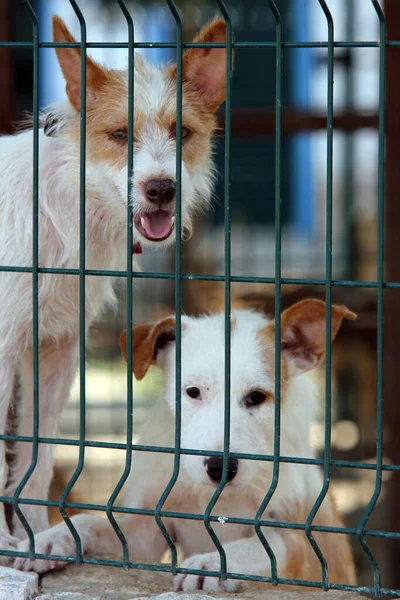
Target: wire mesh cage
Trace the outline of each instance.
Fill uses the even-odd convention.
[[[38,30],[50,9],[44,2],[23,1],[17,16],[31,27],[31,40],[0,39],[0,52],[29,52],[26,70],[32,69],[33,188],[32,205],[32,265],[0,264],[0,275],[30,274],[32,290],[33,429],[29,435],[1,432],[2,441],[30,445],[31,464],[11,494],[0,498],[17,516],[29,540],[29,552],[0,548],[0,555],[154,570],[271,584],[285,584],[324,589],[356,590],[382,596],[400,593],[400,584],[392,573],[382,585],[380,541],[396,542],[400,534],[395,516],[396,485],[391,483],[387,510],[392,516],[388,524],[370,525],[385,479],[399,470],[395,431],[395,392],[388,390],[390,462],[384,455],[384,381],[395,382],[396,355],[384,356],[384,326],[396,313],[395,291],[400,285],[397,279],[393,204],[389,205],[392,229],[385,225],[386,179],[390,177],[390,194],[394,195],[396,171],[394,145],[388,158],[390,134],[387,128],[387,114],[392,124],[396,107],[388,104],[387,61],[394,65],[400,30],[388,35],[389,17],[400,26],[400,15],[394,3],[375,0],[359,3],[349,0],[346,6],[327,0],[244,2],[166,2],[152,3],[172,23],[165,40],[137,40],[136,22],[150,11],[150,4],[137,5],[121,0],[104,4],[123,24],[125,41],[88,41],[88,5],[70,0],[62,6],[77,18],[79,42],[43,42]],[[176,246],[162,257],[144,257],[145,270],[139,270],[132,261],[134,207],[127,201],[126,222],[126,270],[88,269],[86,253],[87,235],[86,206],[87,182],[87,54],[99,50],[123,50],[128,58],[127,198],[133,194],[136,51],[159,51],[176,63]],[[316,458],[281,455],[281,360],[275,360],[274,421],[274,455],[244,454],[231,452],[231,312],[237,286],[242,286],[242,301],[267,298],[275,323],[275,356],[281,354],[281,313],[291,296],[317,294],[326,301],[326,359],[323,403],[320,408],[321,454]],[[213,309],[214,290],[224,314],[225,349],[223,450],[213,453],[223,459],[222,477],[203,514],[170,511],[164,507],[178,480],[183,455],[210,456],[210,451],[181,446],[181,316],[186,304],[199,313]],[[40,148],[41,108],[50,92],[43,86],[50,69],[44,52],[54,53],[54,48],[80,48],[80,169],[79,264],[75,269],[41,265],[40,255]],[[182,242],[183,53],[192,48],[226,48],[226,101],[218,120],[224,135],[218,138],[216,150],[220,172],[215,201],[217,207],[210,218],[199,218],[201,225],[189,243]],[[65,414],[66,432],[78,429],[79,435],[50,436],[41,433],[40,365],[41,329],[39,311],[41,276],[58,274],[79,279],[79,374],[73,400]],[[148,405],[135,404],[141,389],[133,376],[132,331],[136,316],[148,318],[152,284],[161,286],[163,304],[174,308],[176,337],[175,374],[175,447],[137,444],[137,428],[146,417]],[[102,440],[91,431],[91,417],[100,407],[87,401],[87,339],[86,290],[92,277],[122,280],[125,313],[119,312],[116,326],[127,331],[126,379],[119,402],[110,409],[119,411],[118,441]],[[335,401],[342,391],[348,400],[356,394],[347,365],[338,392],[332,384],[337,362],[332,351],[332,305],[337,297],[369,316],[371,363],[361,365],[360,380],[366,380],[365,370],[374,370],[372,400],[368,407],[369,442],[373,444],[372,460],[363,460],[360,453],[342,457],[331,450],[337,411],[361,423],[363,408]],[[225,551],[212,525],[221,521],[214,509],[228,481],[229,462],[231,458],[270,462],[274,473],[254,517],[229,517],[229,523],[251,526],[270,559],[269,575],[229,572]],[[264,517],[279,482],[281,464],[318,465],[323,471],[323,484],[304,524]],[[154,510],[121,505],[119,497],[132,471],[132,452],[166,453],[173,455],[173,473]],[[374,481],[356,522],[342,527],[318,526],[314,521],[332,485],[332,473],[339,469],[343,473],[373,473]],[[360,267],[362,253],[357,239],[354,200],[356,193],[355,172],[363,161],[355,161],[353,133],[372,129],[371,160],[376,172],[372,226],[363,239],[369,242],[365,267]],[[320,563],[321,578],[311,581],[280,576],[277,560],[267,538],[270,529],[303,531]],[[220,570],[208,572],[181,568],[176,544],[166,524],[168,517],[202,522],[220,556]],[[23,493],[38,465],[40,447],[74,448],[76,460],[58,499],[28,497]],[[57,556],[35,553],[35,533],[24,513],[24,506],[46,506],[60,514],[76,542],[76,556]],[[360,585],[331,582],[325,557],[314,533],[348,534],[368,567]],[[159,564],[136,563],[118,520],[122,513],[154,518],[170,549],[169,561]],[[104,512],[121,543],[122,561],[86,556],[69,511]],[[80,501],[72,500],[92,449],[116,451],[124,454],[106,501],[97,502],[86,496]],[[348,71],[354,68],[355,53],[374,52],[377,111],[363,111],[354,107],[355,83]],[[185,42],[184,19],[189,14],[201,22],[217,10],[226,24],[226,42]],[[307,100],[311,90],[296,75],[312,80],[312,65],[319,61],[324,75],[322,112],[313,111]],[[358,40],[356,15],[362,3],[379,36]],[[311,132],[317,131],[323,185],[313,177],[310,161]],[[336,130],[341,131],[345,166],[341,185],[335,179]],[[334,85],[336,74],[343,65],[344,110],[337,112]],[[317,35],[303,28],[315,14],[324,27]],[[343,8],[347,19],[341,22],[343,39],[336,36],[336,17]],[[259,83],[261,93],[255,101],[248,100],[246,92]],[[384,264],[385,235],[390,239],[389,266]],[[336,187],[340,187],[344,201],[337,199]],[[248,69],[250,80],[240,76]],[[340,352],[346,355],[346,338]],[[389,334],[391,351],[396,343]],[[6,294],[6,278],[0,291]],[[260,75],[254,65],[261,64]]]

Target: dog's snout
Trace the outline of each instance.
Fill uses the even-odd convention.
[[[205,464],[207,469],[207,473],[211,480],[217,483],[221,482],[223,470],[223,457],[211,457],[205,460]],[[238,471],[238,459],[231,458],[229,459],[227,481],[232,481],[236,475]]]
[[[154,204],[160,205],[169,203],[174,200],[175,196],[175,191],[176,187],[174,182],[168,178],[164,180],[152,180],[148,181],[145,185],[145,194],[148,201]]]

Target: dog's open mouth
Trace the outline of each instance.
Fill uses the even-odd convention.
[[[142,236],[151,241],[158,242],[167,239],[172,233],[175,223],[175,215],[171,213],[161,210],[149,213],[144,213],[140,216],[135,216],[134,223],[136,228]]]

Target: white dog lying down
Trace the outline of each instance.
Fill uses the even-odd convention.
[[[247,310],[232,313],[231,338],[231,421],[230,450],[234,453],[272,454],[274,438],[274,383],[275,323],[262,315]],[[214,452],[223,450],[224,380],[224,314],[196,318],[182,317],[182,447]],[[283,311],[281,321],[281,454],[309,458],[315,456],[309,441],[309,427],[312,422],[317,399],[315,384],[307,372],[318,365],[325,356],[325,304],[317,300],[304,300]],[[227,483],[212,513],[226,517],[226,523],[212,523],[225,549],[228,571],[267,576],[271,574],[270,559],[251,525],[229,523],[229,517],[254,518],[271,482],[273,465],[266,461],[230,458]],[[141,444],[174,446],[175,378],[175,320],[171,317],[157,323],[137,327],[133,332],[133,360],[135,377],[141,380],[152,363],[159,365],[164,373],[165,396],[154,408],[140,440]],[[318,466],[281,463],[279,481],[264,517],[303,524],[322,488],[322,477]],[[222,457],[183,454],[178,480],[164,506],[164,510],[202,514],[221,479]],[[263,531],[277,558],[278,576],[321,581],[321,566],[303,530],[264,527]],[[173,473],[173,456],[165,453],[137,452],[127,487],[125,506],[153,510]],[[181,566],[188,569],[220,571],[220,558],[201,520],[165,518],[164,522],[174,540],[181,546],[185,559]],[[168,546],[153,516],[125,515],[117,520],[128,541],[131,561],[158,563]],[[314,536],[327,560],[330,582],[351,584],[355,582],[354,566],[346,534],[314,532]],[[85,554],[121,553],[121,544],[108,521],[91,515],[79,515],[72,519],[80,535]],[[36,552],[75,556],[75,542],[64,523],[36,536]],[[175,578],[176,589],[236,590],[238,580],[221,581],[217,577],[179,574]],[[342,526],[329,491],[314,521],[316,525]],[[64,565],[60,562],[19,558],[15,565],[21,569],[34,569],[40,572]],[[356,315],[343,306],[332,306],[332,340],[336,334],[344,317],[354,319]],[[126,357],[126,331],[121,335],[121,346]],[[27,551],[28,542],[21,542],[19,549]]]

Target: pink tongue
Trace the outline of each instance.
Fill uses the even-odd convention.
[[[172,215],[161,210],[156,212],[148,214],[143,215],[143,221],[142,225],[144,228],[148,236],[153,239],[160,239],[166,237],[170,232],[172,228],[172,222],[171,224]]]

